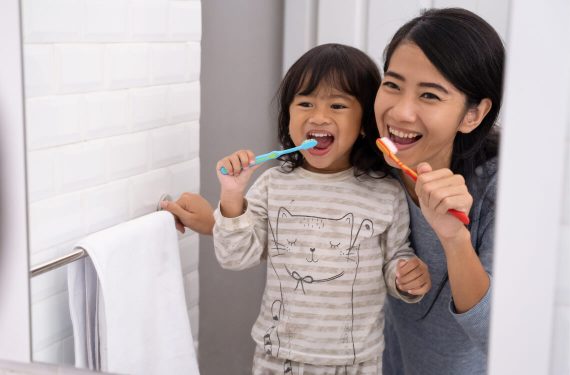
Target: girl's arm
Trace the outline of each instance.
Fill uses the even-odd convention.
[[[403,189],[398,189],[398,194],[394,197],[392,211],[393,211],[392,222],[382,237],[382,247],[384,250],[384,264],[383,269],[384,277],[388,292],[393,296],[409,303],[418,302],[431,287],[431,280],[426,265],[417,258],[410,246],[409,239],[409,212],[407,203]]]
[[[215,223],[213,230],[215,254],[219,263],[223,268],[235,270],[245,269],[259,264],[268,246],[268,218],[267,214],[268,198],[269,172],[266,172],[255,182],[247,194],[247,199],[243,199],[243,211],[237,217],[227,217],[222,210],[222,202],[214,214]]]
[[[213,230],[215,252],[219,263],[224,268],[237,270],[247,268],[259,263],[261,257],[267,245],[267,202],[266,185],[257,181],[248,194],[251,198],[248,202],[244,196],[244,192],[253,172],[258,167],[250,167],[250,162],[256,159],[250,150],[240,150],[220,160],[216,166],[216,171],[221,187],[220,201],[218,209],[214,213],[215,224]],[[222,166],[227,170],[227,175],[220,172]]]
[[[424,216],[434,230],[440,241],[445,252],[450,285],[456,312],[461,314],[467,312],[480,302],[487,292],[490,286],[490,278],[473,247],[470,233],[466,227],[453,216],[446,212],[452,208],[468,213],[474,200],[468,191],[462,176],[453,174],[449,169],[432,170],[430,164],[422,163],[417,167],[418,179],[415,190]]]

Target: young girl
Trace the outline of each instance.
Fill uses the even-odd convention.
[[[433,9],[410,21],[399,29],[385,51],[384,77],[375,101],[375,113],[380,133],[391,138],[399,148],[398,155],[402,162],[417,170],[419,177],[417,184],[399,171],[399,178],[406,189],[411,219],[411,242],[418,256],[428,264],[435,286],[419,305],[404,304],[393,298],[388,298],[386,309],[386,350],[384,354],[384,374],[482,374],[486,373],[494,231],[494,214],[498,145],[495,124],[501,105],[504,58],[503,45],[495,30],[477,15],[463,9]],[[451,208],[469,213],[471,223],[467,228],[446,212]]]
[[[284,148],[300,145],[306,138],[319,141],[315,148],[286,156],[284,166],[268,169],[254,184],[244,198],[246,185],[257,166],[249,166],[255,156],[248,150],[238,151],[220,160],[216,166],[221,187],[220,204],[215,213],[214,240],[216,255],[223,268],[239,270],[257,265],[262,258],[267,258],[267,280],[260,313],[252,329],[252,336],[256,344],[253,374],[288,373],[334,374],[341,370],[348,374],[377,374],[381,367],[384,322],[383,309],[386,293],[405,303],[417,302],[432,286],[426,266],[414,256],[408,241],[409,226],[408,209],[403,191],[398,182],[384,173],[387,168],[373,143],[378,136],[373,113],[374,96],[380,81],[379,73],[373,61],[356,48],[334,44],[315,47],[301,57],[288,71],[279,89],[279,137]],[[223,166],[228,170],[228,176],[219,172]]]

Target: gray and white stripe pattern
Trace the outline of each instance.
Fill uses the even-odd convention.
[[[383,346],[383,304],[387,292],[408,302],[416,302],[399,294],[395,287],[395,269],[397,260],[414,256],[408,242],[409,224],[408,209],[404,194],[398,182],[389,177],[376,179],[367,176],[355,177],[352,170],[331,174],[318,174],[299,168],[288,174],[275,167],[265,172],[255,183],[247,194],[247,208],[244,214],[236,218],[224,218],[217,209],[215,216],[214,240],[217,259],[224,268],[244,269],[258,264],[263,258],[267,258],[267,281],[259,316],[252,329],[252,337],[267,355],[315,365],[349,365],[380,357]]]

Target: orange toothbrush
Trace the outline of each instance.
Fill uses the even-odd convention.
[[[401,170],[415,181],[417,181],[417,173],[413,170],[400,161],[400,159],[395,155],[398,150],[396,146],[388,137],[377,138],[376,143],[377,147],[387,156],[395,162]],[[448,213],[454,216],[464,224],[467,225],[470,221],[469,217],[463,212],[453,209],[449,209]]]

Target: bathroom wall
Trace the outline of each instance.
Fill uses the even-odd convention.
[[[560,224],[557,253],[554,309],[554,317],[552,341],[552,354],[550,366],[550,374],[570,374],[570,274],[568,271],[570,264],[570,110],[567,110],[567,126],[565,142],[565,158],[562,184],[564,192],[561,199],[562,203],[562,216]],[[570,77],[570,66],[567,66],[568,72],[567,76]],[[570,92],[570,83],[569,81],[567,91]],[[570,109],[570,101],[566,107]]]
[[[199,191],[200,183],[200,116],[201,2],[194,0],[22,0],[23,46],[25,90],[31,264],[36,265],[72,251],[73,242],[88,234],[154,211],[161,195],[167,193],[175,197],[185,191]],[[68,310],[66,271],[64,267],[32,279],[31,285],[33,357],[34,361],[73,364],[73,342]],[[188,234],[179,238],[188,308],[195,341],[198,336],[198,235]]]
[[[5,0],[0,2],[0,44],[2,48],[2,64],[0,64],[0,241],[0,333],[0,359],[29,362],[30,358],[29,280],[28,275],[29,271],[27,250],[28,246],[26,186],[25,151],[22,74],[20,22],[20,5],[18,0]]]
[[[570,375],[570,279],[568,275],[570,256],[570,113],[570,50],[564,47],[570,44],[570,2],[555,0],[546,0],[540,8],[531,2],[511,2],[505,83],[502,138],[500,158],[499,185],[496,213],[496,227],[489,374],[541,374]]]
[[[490,23],[498,32],[504,41],[507,36],[509,4],[509,0],[426,0],[392,1],[356,0],[351,1],[339,0],[309,0],[305,1],[285,0],[284,46],[283,71],[287,70],[292,63],[306,51],[316,45],[333,42],[346,44],[365,50],[380,66],[383,62],[382,55],[385,47],[397,29],[407,21],[418,15],[422,9],[434,7],[438,8],[447,7],[462,7],[470,10],[478,14]]]
[[[202,73],[202,94],[200,148],[201,168],[201,192],[215,207],[219,199],[219,184],[215,172],[216,161],[238,149],[249,148],[258,154],[278,148],[276,117],[273,99],[281,79],[283,24],[283,0],[208,0],[203,2]],[[265,262],[254,268],[238,272],[221,269],[215,257],[211,237],[202,237],[200,253],[200,345],[198,355],[202,375],[235,374],[250,374],[254,347],[250,334],[251,327],[258,314],[265,282]],[[269,161],[262,169],[275,164]]]

